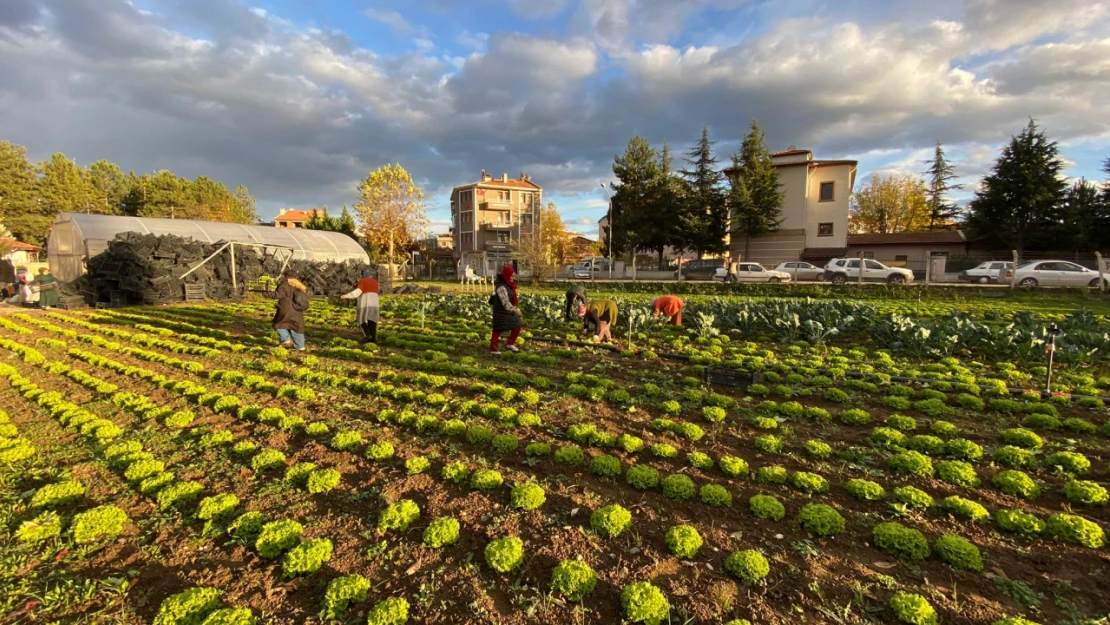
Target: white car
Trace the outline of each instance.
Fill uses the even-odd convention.
[[[799,261],[782,262],[773,269],[777,271],[788,273],[794,281],[798,281],[813,280],[818,281],[823,280],[824,274],[824,270],[807,262]]]
[[[1012,270],[1014,266],[1012,262],[998,261],[986,261],[973,268],[966,270],[959,275],[960,280],[981,284],[985,284],[991,282],[998,282],[1002,273],[1008,270]]]
[[[912,282],[914,278],[912,271],[904,268],[888,267],[879,262],[872,259],[857,259],[840,258],[831,260],[824,268],[825,279],[837,285],[860,280],[860,266],[863,262],[863,271],[862,280],[866,282],[884,282],[888,284],[906,284]]]
[[[791,282],[791,277],[789,273],[772,269],[767,269],[756,263],[740,262],[737,266],[737,275],[732,279],[736,282],[761,283],[776,283]]]
[[[1030,262],[1020,265],[1015,269],[1004,271],[998,281],[1006,284],[1015,283],[1019,286],[1030,288],[1039,286],[1082,287],[1098,288],[1098,272],[1069,261],[1052,260]],[[1110,278],[1104,278],[1104,282],[1110,285]]]

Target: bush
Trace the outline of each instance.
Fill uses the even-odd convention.
[[[628,469],[625,475],[627,483],[634,488],[641,490],[648,490],[657,487],[661,480],[659,472],[655,469],[646,465],[637,465]]]
[[[71,480],[54,484],[47,484],[39,488],[32,497],[30,504],[32,509],[53,509],[73,503],[86,493],[86,487],[78,481]]]
[[[979,503],[957,496],[951,496],[943,499],[943,505],[946,510],[955,517],[975,522],[979,522],[991,518],[987,509]]]
[[[911,508],[926,509],[936,505],[932,496],[921,490],[912,486],[903,486],[897,488],[893,491],[894,497],[897,501]]]
[[[591,527],[600,535],[610,538],[614,538],[618,536],[631,526],[631,513],[618,504],[612,504],[595,510],[591,516]]]
[[[1039,494],[1040,490],[1032,478],[1023,472],[1015,470],[1002,471],[995,475],[992,481],[993,485],[1002,492],[1008,495],[1017,496],[1029,500],[1036,498]]]
[[[938,621],[935,611],[925,598],[920,595],[902,592],[897,592],[890,601],[890,606],[900,621],[912,625],[936,625]]]
[[[667,545],[673,555],[683,559],[693,559],[703,544],[703,539],[694,527],[686,525],[677,525],[670,528],[666,534],[665,539]]]
[[[718,461],[718,465],[722,472],[731,477],[738,477],[747,476],[749,472],[749,468],[747,462],[740,458],[732,456],[723,456]]]
[[[389,598],[377,603],[369,612],[367,625],[404,625],[408,620],[409,603],[403,598]]]
[[[621,595],[622,608],[626,617],[634,623],[644,623],[648,625],[659,625],[667,617],[670,610],[670,606],[664,594],[660,589],[648,582],[636,582],[625,587]]]
[[[889,459],[888,465],[894,472],[905,475],[911,475],[921,477],[928,477],[932,475],[934,471],[933,464],[929,457],[916,451],[908,451],[896,454]]]
[[[1043,448],[1043,439],[1033,431],[1023,428],[1011,428],[1005,430],[1001,433],[1003,441],[1007,444],[1016,446],[1021,448],[1037,450]]]
[[[503,479],[501,475],[498,471],[490,469],[481,469],[474,472],[471,478],[470,483],[471,487],[475,489],[485,491],[492,490],[499,487],[503,484]]]
[[[1101,527],[1095,523],[1075,515],[1062,513],[1058,513],[1050,516],[1046,523],[1044,532],[1048,536],[1060,541],[1083,546],[1093,549],[1097,549],[1103,546],[1105,539],[1104,533]]]
[[[597,582],[597,575],[590,566],[581,560],[563,560],[554,569],[552,575],[552,589],[560,593],[570,601],[580,601],[593,591]]]
[[[1050,454],[1045,458],[1045,466],[1058,467],[1064,472],[1071,475],[1084,475],[1089,471],[1091,464],[1088,458],[1080,453],[1063,451]]]
[[[568,444],[557,449],[554,455],[555,461],[563,464],[574,465],[582,465],[585,461],[585,455],[583,451],[579,446],[572,444]]]
[[[525,482],[514,486],[511,492],[510,499],[510,505],[515,508],[526,510],[532,510],[537,509],[542,506],[546,499],[544,489],[539,485],[533,482]]]
[[[298,522],[291,520],[278,520],[266,524],[262,526],[255,544],[256,550],[261,557],[269,559],[275,558],[299,543],[304,527]]]
[[[1016,533],[1031,538],[1038,536],[1044,531],[1045,523],[1034,515],[1018,510],[1004,510],[995,511],[994,518],[996,523],[1000,529],[1007,531]]]
[[[699,491],[699,497],[704,504],[716,507],[731,507],[732,503],[732,494],[722,486],[714,484],[709,484],[701,487]]]
[[[930,553],[929,545],[923,534],[919,531],[895,522],[886,522],[878,524],[873,530],[873,541],[878,548],[898,559],[903,561],[914,562],[928,557]]]
[[[613,478],[621,475],[622,469],[620,461],[617,457],[606,454],[601,454],[592,459],[589,469],[592,474],[605,478]]]
[[[832,507],[824,504],[811,503],[804,506],[799,513],[799,522],[802,528],[809,533],[819,537],[825,537],[834,536],[843,532],[846,526],[844,518]]]
[[[944,534],[935,541],[933,548],[941,560],[958,569],[979,572],[983,569],[982,559],[978,548],[965,538],[951,534]]]
[[[288,578],[315,573],[323,564],[331,559],[333,548],[332,542],[324,537],[303,542],[290,550],[285,555],[282,566],[284,577]]]
[[[980,481],[973,466],[965,462],[959,461],[947,461],[936,464],[936,474],[939,479],[952,485],[970,488],[978,486]]]
[[[885,498],[885,491],[882,486],[875,482],[858,478],[847,480],[845,486],[851,496],[864,501],[879,501]]]
[[[516,537],[507,537],[495,540],[488,544],[485,550],[485,558],[488,565],[495,570],[502,573],[507,573],[518,567],[524,560],[523,543],[521,539]]]
[[[724,568],[727,573],[750,584],[760,583],[769,573],[770,569],[768,561],[760,552],[753,550],[745,550],[732,553],[725,559]]]
[[[196,587],[170,596],[163,601],[153,620],[153,625],[201,625],[205,618],[218,608],[220,591],[213,588]]]
[[[786,469],[780,466],[771,465],[758,468],[756,480],[762,483],[777,484],[785,484],[788,478],[788,473]]]
[[[1073,503],[1088,505],[1099,505],[1108,503],[1110,499],[1108,495],[1107,489],[1092,481],[1082,480],[1072,480],[1064,485],[1064,493],[1066,498]]]
[[[378,521],[378,529],[380,533],[389,530],[405,531],[414,522],[419,519],[421,511],[417,503],[408,499],[402,499],[388,506],[381,514]]]

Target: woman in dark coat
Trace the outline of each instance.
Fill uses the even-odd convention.
[[[284,279],[275,292],[277,303],[272,325],[278,334],[283,347],[292,347],[299,351],[305,351],[304,314],[308,307],[307,287],[296,278],[292,271],[285,273]]]
[[[565,293],[565,321],[570,322],[573,318],[573,314],[577,309],[578,305],[588,305],[589,303],[585,287],[580,285],[574,285]]]
[[[521,311],[518,306],[517,286],[514,279],[515,271],[511,265],[505,265],[495,280],[495,290],[489,301],[492,308],[492,327],[490,347],[490,355],[500,355],[499,344],[501,333],[510,331],[506,349],[514,353],[519,351],[515,344],[522,327]]]

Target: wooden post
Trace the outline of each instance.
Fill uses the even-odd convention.
[[[930,283],[932,272],[932,268],[933,262],[931,252],[930,250],[926,250],[925,253],[926,260],[925,277],[925,282],[924,286],[927,291]]]
[[[1012,250],[1013,260],[1013,268],[1012,273],[1010,289],[1012,293],[1016,288],[1017,279],[1016,275],[1016,271],[1018,267],[1019,261],[1019,255],[1017,250]]]
[[[233,289],[237,289],[237,278],[236,267],[235,248],[235,244],[233,241],[230,245],[231,265],[231,271],[232,283]]]
[[[1096,251],[1095,254],[1098,273],[1099,291],[1105,293],[1107,287],[1106,280],[1104,276],[1104,265],[1103,258],[1100,252]]]
[[[862,286],[863,281],[864,269],[864,259],[862,256],[862,252],[857,252],[857,258],[859,262],[858,269],[857,286]]]

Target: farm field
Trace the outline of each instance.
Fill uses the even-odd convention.
[[[648,293],[620,292],[619,351],[577,344],[578,323],[562,324],[562,292],[521,290],[526,328],[521,354],[486,355],[488,293],[385,297],[380,345],[360,345],[352,308],[315,300],[307,317],[308,353],[280,349],[270,328],[272,301],[119,310],[27,312],[0,316],[0,602],[0,620],[13,623],[372,623],[737,623],[1094,624],[1110,620],[1107,482],[1110,451],[1110,328],[1105,301],[1058,295],[837,298],[815,291],[813,299],[690,295],[682,329],[662,326],[647,313]],[[1046,325],[1061,327],[1051,398],[1009,389],[1044,388]],[[748,387],[719,384],[722,374],[759,377]]]

